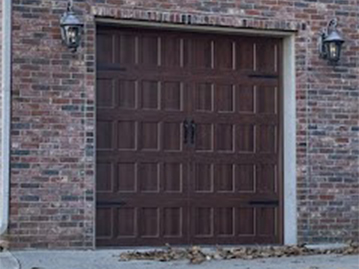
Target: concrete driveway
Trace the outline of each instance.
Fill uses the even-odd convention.
[[[194,265],[188,264],[188,261],[170,262],[136,261],[124,262],[120,262],[118,257],[121,252],[120,250],[98,250],[96,251],[18,251],[10,253],[0,253],[0,269],[97,269],[165,269],[169,268],[180,269],[188,268],[199,269],[359,269],[359,256],[341,256],[335,255],[277,258],[250,260],[209,261],[198,265]]]

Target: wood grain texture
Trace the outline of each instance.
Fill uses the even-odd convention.
[[[97,246],[161,245],[166,244],[273,244],[280,243],[282,210],[276,203],[268,204],[257,202],[280,201],[281,197],[279,186],[282,182],[280,167],[280,140],[281,124],[280,103],[281,87],[279,70],[280,40],[255,37],[228,36],[104,27],[98,29],[97,102]],[[186,119],[193,120],[195,125],[193,143],[184,144],[183,124]]]

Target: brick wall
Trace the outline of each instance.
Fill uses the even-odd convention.
[[[59,17],[65,10],[67,0],[13,0],[13,59],[11,193],[11,218],[10,237],[14,247],[88,248],[94,246],[94,180],[95,82],[95,29],[94,16],[152,21],[264,29],[297,30],[296,44],[297,112],[298,235],[300,242],[340,242],[358,237],[358,215],[359,185],[358,181],[359,127],[359,68],[358,0],[306,0],[296,1],[274,0],[197,0],[168,1],[156,0],[74,0],[76,10],[82,13],[85,23],[85,39],[79,52],[73,55],[60,42]],[[334,68],[318,58],[317,47],[318,33],[334,16],[339,19],[341,29],[347,41],[340,65]]]

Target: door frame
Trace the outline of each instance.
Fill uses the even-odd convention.
[[[162,23],[128,20],[121,20],[102,18],[96,18],[96,25],[124,27],[136,27],[139,29],[153,28],[161,30],[171,30],[198,32],[235,35],[252,35],[264,37],[277,37],[282,39],[282,52],[281,93],[282,125],[282,154],[280,164],[282,166],[282,176],[281,199],[280,203],[282,215],[282,221],[279,225],[282,231],[280,236],[282,244],[289,245],[297,244],[297,201],[296,144],[296,83],[295,76],[296,72],[295,67],[295,40],[296,32],[292,31],[279,31],[265,30],[247,29],[206,26],[180,25],[181,24]],[[94,221],[94,244],[96,247],[96,221]],[[96,197],[95,197],[94,205],[96,209]],[[95,164],[96,162],[96,153],[95,155]],[[96,177],[96,168],[95,170],[95,179]],[[93,219],[96,220],[96,215]]]

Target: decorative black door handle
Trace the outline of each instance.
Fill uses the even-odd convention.
[[[184,138],[183,143],[186,144],[188,143],[188,136],[189,128],[189,124],[188,120],[184,120],[183,125],[183,134]]]
[[[249,201],[249,204],[252,205],[267,206],[265,205],[269,206],[271,205],[273,206],[277,206],[279,205],[279,201],[275,200],[269,200],[267,201]]]
[[[196,129],[196,125],[193,119],[190,124],[191,132],[191,144],[194,145],[195,143]]]

